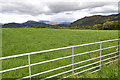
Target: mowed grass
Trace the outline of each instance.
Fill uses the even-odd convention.
[[[79,30],[61,29],[50,29],[32,28],[3,28],[2,31],[2,55],[3,57],[8,56],[22,54],[26,53],[39,51],[51,49],[56,48],[64,47],[68,46],[77,45],[94,42],[100,41],[113,39],[117,39],[118,37],[118,32],[117,30],[111,31],[113,30]],[[31,57],[31,63],[35,63],[53,59],[66,56],[71,55],[71,49],[67,49],[65,50],[56,51],[44,53],[42,53],[29,56]],[[44,64],[36,65],[31,67],[32,74],[34,74],[52,69],[66,65],[71,64],[72,62],[71,58],[66,59],[60,60],[53,62],[46,63]],[[27,56],[22,56],[24,57],[15,58],[11,59],[3,60],[2,69],[4,70],[12,68],[21,66],[28,65],[28,61]],[[27,66],[26,68],[21,69],[8,72],[2,74],[3,76],[3,78],[19,78],[24,77],[29,75],[29,71]],[[83,47],[79,47],[74,49],[74,54],[76,54],[80,53],[94,50],[99,49],[99,44],[94,44],[96,45],[92,45]],[[85,55],[83,55],[75,57],[75,62],[77,62],[91,58],[99,56],[99,52],[94,52],[96,53],[92,53]],[[55,71],[47,73],[40,75],[34,77],[36,78],[43,78],[52,75],[69,70],[73,67],[70,67],[72,66]],[[114,42],[103,43],[102,46],[103,48],[111,46],[117,45],[118,42],[116,41]],[[114,52],[116,48],[111,49],[102,51],[102,55],[112,52]],[[81,64],[75,66],[75,68],[93,62],[100,60],[98,59],[91,61]],[[61,78],[66,75],[70,75],[71,73],[71,72],[66,74],[58,76],[57,77],[57,78]],[[77,72],[90,67],[87,67],[82,69],[76,70],[76,72]],[[98,64],[97,64],[95,65],[100,65]]]

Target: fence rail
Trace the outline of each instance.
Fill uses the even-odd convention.
[[[102,55],[102,50],[106,50],[112,48],[118,48],[119,46],[119,45],[103,48],[102,47],[102,43],[113,41],[116,41],[120,39],[112,39],[114,40],[109,40],[97,42],[84,44],[81,45],[71,46],[60,48],[47,50],[35,52],[28,53],[17,55],[9,56],[5,57],[1,57],[0,60],[8,59],[13,58],[24,56],[28,56],[28,65],[24,65],[24,66],[17,67],[10,69],[0,71],[0,73],[4,73],[6,72],[15,70],[27,67],[29,68],[29,76],[24,77],[17,80],[19,80],[29,78],[30,78],[30,80],[31,80],[31,76],[32,77],[40,75],[46,73],[50,72],[64,68],[71,66],[72,66],[72,69],[67,71],[63,72],[47,77],[43,79],[41,80],[43,80],[57,76],[67,73],[72,72],[72,75],[70,75],[63,78],[65,78],[69,77],[73,75],[78,75],[76,74],[82,73],[86,71],[88,71],[92,69],[94,69],[98,67],[100,68],[91,72],[92,73],[93,73],[97,71],[101,70],[101,66],[103,65],[105,65],[100,62],[103,62],[107,60],[111,60],[110,59],[116,58],[115,60],[110,61],[106,63],[105,64],[108,64],[112,62],[117,60],[118,55],[111,57],[108,58],[103,60],[100,58],[107,56],[118,53],[118,51],[114,52],[104,55]],[[40,62],[31,64],[30,61],[30,55],[37,54],[41,53],[54,51],[66,49],[68,49],[71,48],[72,50],[72,54],[69,56],[62,57],[50,60]],[[38,73],[34,74],[31,75],[31,66],[32,66],[45,63],[59,60],[69,58],[71,57],[72,59],[72,64],[67,65],[53,69]],[[74,53],[74,48],[77,47],[85,46],[89,45],[93,45],[94,44],[100,44],[100,48],[99,49],[86,52],[75,54]],[[74,57],[80,55],[87,54],[95,52],[98,52],[96,51],[100,51],[99,57],[97,57],[85,60],[75,63],[74,62]],[[97,59],[99,58],[100,59],[99,61],[85,65],[80,67],[74,68],[74,65],[82,63],[93,60]],[[88,69],[86,69],[82,71],[76,73],[73,71],[89,66],[94,64],[98,64],[96,63],[101,63],[98,65]],[[63,79],[62,77],[61,79]]]

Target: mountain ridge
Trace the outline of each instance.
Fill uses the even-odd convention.
[[[15,22],[3,24],[2,26],[5,27],[26,27],[39,26],[66,26],[70,24],[69,22],[69,24],[61,23],[54,22],[43,20],[38,21],[28,20],[27,22],[21,23],[15,23]]]
[[[120,12],[119,14],[105,15],[99,15],[87,16],[83,18],[77,20],[73,22],[60,22],[62,23],[53,22],[45,20],[36,21],[30,20],[26,21],[28,22],[20,23],[13,23],[15,22],[12,23],[2,24],[2,27],[25,27],[40,26],[54,26],[52,27],[56,26],[60,26],[63,27],[68,26],[69,27],[73,27],[78,26],[76,27],[88,26],[92,26],[96,24],[102,24],[109,21],[115,21],[120,20],[120,18],[117,16],[120,16]]]
[[[69,26],[92,26],[96,24],[102,24],[108,21],[113,21],[120,20],[120,18],[118,17],[120,14],[120,13],[118,14],[114,14],[105,16],[101,15],[100,15],[86,16],[86,17],[79,19],[70,24]]]

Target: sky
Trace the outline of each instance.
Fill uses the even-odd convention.
[[[118,12],[118,0],[96,0],[98,1],[94,0],[0,0],[0,23],[8,23],[12,22],[21,23],[25,22],[29,20],[39,21],[40,20],[47,20],[49,21],[61,23],[62,22],[72,22],[78,19],[80,19],[86,16],[99,15],[106,15],[117,14]]]

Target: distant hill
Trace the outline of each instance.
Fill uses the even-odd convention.
[[[3,24],[2,27],[28,27],[41,25],[41,26],[45,25],[43,26],[48,25],[42,22],[38,22],[30,20],[26,22],[19,24],[21,23],[11,23]]]
[[[64,22],[60,23],[43,20],[37,21],[30,20],[26,22],[22,23],[11,23],[3,24],[2,27],[26,27],[41,26],[54,26],[52,27],[57,26],[66,26],[75,27],[75,26],[79,27],[83,26],[81,27],[86,26],[92,26],[96,24],[102,24],[109,21],[115,21],[120,20],[120,18],[117,16],[120,16],[120,12],[119,14],[107,15],[109,16],[98,15],[88,16],[81,19],[79,19],[71,23],[72,22]]]
[[[97,15],[85,17],[81,19],[79,19],[70,24],[69,26],[92,26],[96,24],[102,24],[108,21],[113,21],[120,20],[120,18],[117,16],[120,16],[120,12],[119,14],[109,15],[107,16]]]
[[[21,24],[24,26],[36,26],[41,25],[39,26],[44,26],[47,25],[45,26],[49,25],[44,23],[45,22],[39,22],[30,20],[24,23]]]
[[[10,23],[6,24],[3,24],[2,27],[23,27],[22,24],[16,23]]]
[[[3,24],[2,27],[26,27],[39,26],[65,26],[69,25],[68,22],[64,23],[59,23],[53,22],[42,20],[38,21],[28,20],[29,21],[19,24],[21,23],[11,23]]]
[[[71,24],[71,22],[61,22],[61,24]]]

